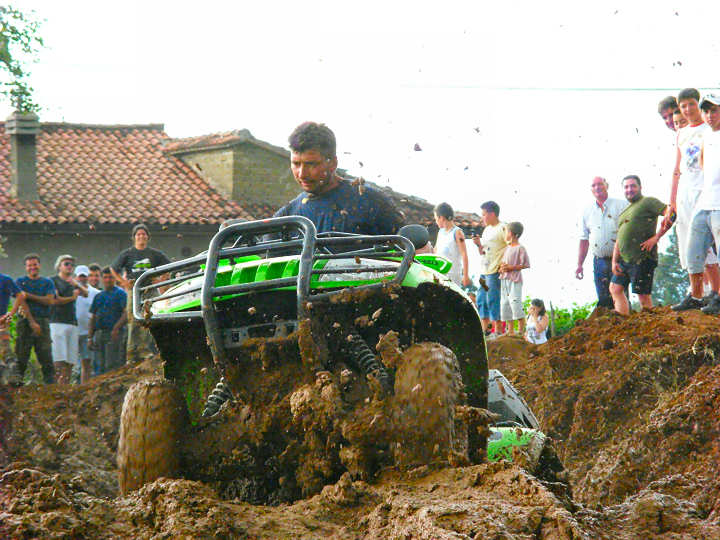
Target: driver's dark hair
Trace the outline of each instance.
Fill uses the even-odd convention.
[[[103,275],[112,275],[112,272],[110,266],[106,266],[102,268],[101,273]]]
[[[658,114],[660,114],[667,109],[672,109],[673,111],[678,110],[678,106],[676,98],[673,96],[667,96],[660,101],[658,105]]]
[[[40,264],[41,260],[39,254],[35,253],[27,253],[24,258],[24,262],[26,262],[29,260],[36,259]]]
[[[688,99],[693,99],[699,102],[700,98],[700,94],[698,90],[694,88],[685,88],[679,92],[677,99],[678,103],[683,100]]]
[[[290,149],[294,152],[299,153],[314,150],[318,151],[326,158],[336,158],[336,139],[334,133],[326,125],[314,122],[304,122],[295,128],[288,140]]]
[[[454,212],[452,207],[448,203],[442,202],[435,206],[434,213],[438,216],[444,217],[445,219],[452,220],[454,219]]]
[[[531,300],[531,305],[535,306],[535,307],[539,308],[538,315],[543,317],[546,313],[546,309],[544,303],[542,299],[541,299],[536,298]]]
[[[633,179],[636,180],[639,187],[642,187],[641,181],[639,177],[639,176],[632,174],[633,175],[628,175],[623,178],[621,183],[624,187],[624,182],[629,179]]]
[[[481,205],[480,208],[485,211],[494,213],[495,215],[499,217],[499,213],[500,209],[499,205],[496,202],[492,201],[487,201]]]

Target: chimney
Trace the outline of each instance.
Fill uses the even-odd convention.
[[[11,195],[21,200],[38,200],[37,181],[36,138],[40,130],[39,117],[35,114],[16,111],[6,120],[5,129],[10,138],[11,154]]]

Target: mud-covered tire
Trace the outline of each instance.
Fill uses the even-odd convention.
[[[179,445],[189,422],[187,408],[181,392],[175,385],[166,380],[157,379],[135,383],[127,391],[122,407],[117,458],[119,486],[122,495],[160,477],[177,477],[180,472],[180,456]]]
[[[413,465],[447,458],[459,446],[465,446],[459,439],[463,436],[455,431],[455,408],[463,402],[464,396],[462,377],[457,359],[451,350],[437,343],[427,342],[413,345],[406,350],[395,374],[395,397],[400,423],[408,440],[402,442],[402,449],[396,450],[396,460],[403,465]]]

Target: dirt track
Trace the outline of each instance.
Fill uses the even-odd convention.
[[[210,486],[185,480],[159,480],[123,497],[117,497],[115,459],[119,413],[123,395],[132,382],[158,372],[153,362],[120,370],[75,388],[33,387],[4,391],[0,396],[2,443],[0,482],[0,537],[163,538],[175,537],[273,538],[293,536],[309,538],[720,538],[720,417],[720,337],[717,318],[695,313],[678,315],[662,308],[625,319],[609,314],[593,317],[565,337],[538,348],[508,337],[489,344],[490,366],[501,369],[524,395],[544,428],[553,438],[570,475],[575,501],[563,503],[544,485],[514,464],[503,463],[451,468],[422,467],[405,474],[389,468],[369,483],[352,480],[348,474],[313,497],[280,506],[260,506],[221,499]]]

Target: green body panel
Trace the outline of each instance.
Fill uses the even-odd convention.
[[[259,282],[280,278],[294,277],[298,275],[299,259],[295,256],[266,259],[254,256],[236,258],[233,265],[227,260],[221,260],[217,271],[216,286],[221,286]],[[369,277],[367,272],[354,273],[351,266],[358,263],[353,258],[333,260],[321,259],[314,262],[313,269],[318,270],[333,264],[348,266],[348,272],[343,274],[313,275],[310,283],[311,289],[335,289],[372,284],[392,280],[394,273],[390,272],[384,277]],[[402,284],[405,287],[417,288],[421,283],[433,282],[440,283],[464,296],[466,294],[446,276],[452,265],[448,260],[436,255],[423,254],[415,257]],[[169,300],[157,302],[153,307],[154,313],[170,313],[200,308],[200,291],[195,291]],[[202,276],[189,279],[171,288],[168,292],[177,292],[202,285]],[[368,264],[385,264],[391,270],[401,259],[389,255],[386,259],[372,261]],[[226,300],[240,295],[230,295],[217,298],[215,302]],[[295,290],[295,286],[277,288],[272,290]]]
[[[514,427],[490,427],[491,433],[487,441],[487,448],[488,460],[492,462],[504,459],[512,461],[514,447],[519,447],[528,448],[533,444],[533,439],[538,438],[538,443],[543,443],[545,436],[543,433],[534,429]],[[542,444],[536,445],[542,448]]]

